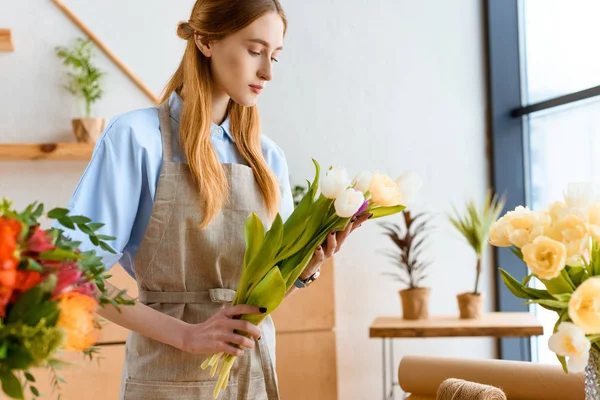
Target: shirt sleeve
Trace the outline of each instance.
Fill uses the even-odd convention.
[[[294,210],[294,202],[290,182],[288,165],[284,151],[271,140],[267,137],[263,135],[262,137],[263,143],[263,150],[267,162],[279,180],[280,185],[281,197],[279,211],[284,223]]]
[[[81,241],[80,249],[84,251],[95,250],[97,255],[102,257],[105,268],[109,269],[120,260],[123,255],[123,250],[129,241],[140,202],[142,179],[137,163],[136,157],[129,157],[133,150],[114,145],[111,138],[118,130],[129,129],[112,123],[102,135],[96,145],[90,162],[87,167],[70,199],[69,205],[70,215],[80,215],[90,218],[93,222],[106,224],[97,232],[117,238],[106,242],[115,250],[116,254],[111,253],[93,245],[87,235],[78,230],[72,230],[57,224],[53,226],[65,230],[65,235],[76,241]]]
[[[285,156],[282,151],[280,171],[278,175],[281,186],[281,194],[280,213],[284,223],[294,210],[294,202],[290,182],[290,180],[287,162]]]

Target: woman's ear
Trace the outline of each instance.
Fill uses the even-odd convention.
[[[212,49],[209,41],[204,37],[197,33],[194,33],[194,39],[195,43],[198,48],[203,54],[205,57],[210,58],[212,55]]]

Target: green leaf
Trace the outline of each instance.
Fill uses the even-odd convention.
[[[23,389],[19,380],[11,371],[4,370],[0,370],[0,379],[2,383],[2,389],[4,393],[13,398],[23,400],[24,396]]]
[[[504,270],[500,268],[499,270],[503,281],[508,288],[516,297],[524,299],[531,299],[532,297],[525,289],[523,285]]]
[[[1,346],[0,347],[0,360],[5,359],[7,354],[8,347],[8,343],[7,341],[3,341]]]
[[[116,254],[116,252],[111,246],[104,242],[100,242],[99,244],[102,249],[112,254]]]
[[[404,210],[406,207],[402,205],[396,205],[398,206],[382,207],[373,208],[368,211],[374,215],[370,219],[375,219],[391,215],[396,214]]]
[[[25,372],[24,375],[26,379],[30,382],[35,382],[35,378],[31,373],[27,372]]]
[[[44,205],[43,204],[39,204],[34,212],[33,211],[32,217],[36,220],[40,218],[43,213],[44,207]]]
[[[82,224],[78,223],[77,226],[81,232],[86,233],[86,234],[91,236],[95,236],[95,235],[94,231],[84,224]]]
[[[569,277],[567,281],[568,274],[566,272],[555,278],[548,280],[540,279],[547,289],[549,293],[554,294],[572,293],[574,290],[574,286]]]
[[[596,342],[600,340],[600,335],[586,335],[586,336],[591,343],[592,343]]]
[[[553,309],[567,309],[568,307],[568,303],[557,300],[539,299],[535,299],[537,300],[531,300],[525,303],[528,305],[531,304],[537,304],[544,305]]]
[[[2,366],[12,370],[22,370],[27,369],[31,366],[34,361],[32,354],[26,349],[20,345],[9,345],[7,351],[7,357],[2,362]]]
[[[36,387],[32,386],[31,385],[30,389],[33,395],[39,397],[40,395],[40,393]]]
[[[70,218],[72,222],[78,225],[81,224],[88,224],[86,223],[93,221],[89,218],[84,216],[71,216]]]
[[[531,279],[534,275],[532,274],[527,275],[524,279],[523,278],[522,285],[526,287]]]
[[[252,212],[246,220],[244,228],[244,232],[246,244],[246,248],[244,258],[244,266],[248,265],[250,261],[258,251],[264,239],[265,234],[264,227],[262,222],[256,213]]]
[[[90,234],[92,235],[89,235],[90,240],[95,246],[99,246],[100,242],[98,237],[94,234]]]
[[[564,373],[568,374],[568,370],[566,360],[567,359],[563,356],[556,355],[561,365],[564,372]]]
[[[106,225],[102,223],[90,223],[86,225],[88,226],[88,228],[95,232],[104,226]],[[110,239],[105,239],[108,240],[112,240]],[[97,236],[100,237],[100,235]]]
[[[572,296],[572,294],[570,293],[566,293],[564,294],[558,294],[552,295],[555,299],[559,301],[568,303]]]
[[[568,267],[568,265],[565,269],[567,270],[568,276],[569,274],[571,280],[575,287],[577,287],[584,281],[588,278],[588,273],[585,267]]]
[[[98,239],[103,240],[111,241],[116,239],[116,237],[111,236],[107,235],[100,234],[96,235],[98,237]]]
[[[282,240],[282,246],[285,246],[278,254],[275,263],[278,263],[282,260],[291,256],[307,246],[314,238],[317,233],[322,226],[324,221],[327,217],[329,211],[334,201],[321,195],[310,210],[310,213],[305,221],[301,226],[302,230],[293,230],[293,234],[297,234],[300,236],[293,236],[285,229],[287,229],[284,225],[284,236]]]
[[[271,227],[267,232],[263,241],[259,249],[246,268],[242,272],[242,276],[238,285],[238,290],[239,294],[236,294],[236,299],[243,300],[247,298],[248,294],[251,290],[258,282],[257,280],[262,279],[274,265],[274,260],[281,245],[283,234],[283,222],[281,217],[278,213]]]
[[[60,260],[70,259],[75,260],[81,258],[80,254],[67,250],[60,248],[56,248],[52,250],[46,251],[40,253],[40,258],[47,260],[62,261]]]
[[[511,252],[520,259],[522,260],[523,259],[523,255],[521,250],[520,249],[513,246],[514,247],[510,247]]]
[[[56,284],[56,275],[50,275],[40,284],[30,289],[17,298],[7,317],[7,324],[20,322],[29,326],[36,326],[42,318],[46,318],[47,325],[54,326],[58,318],[59,310],[56,302],[48,300]]]
[[[42,272],[44,270],[43,269],[42,265],[32,258],[27,258],[27,270],[32,271]]]
[[[47,216],[52,219],[58,219],[67,216],[69,212],[69,210],[64,208],[55,208],[49,211]]]
[[[271,313],[280,305],[284,298],[286,293],[286,285],[281,275],[279,268],[273,267],[255,287],[249,295],[246,304],[267,308],[267,313]],[[265,318],[267,314],[255,315],[257,314],[242,315],[242,319],[249,321],[257,325]]]
[[[30,309],[34,308],[39,307],[45,297],[46,293],[40,286],[36,286],[27,291],[17,298],[16,302],[11,309],[7,317],[7,323],[10,324],[16,323],[22,321],[24,317]]]
[[[70,219],[69,217],[65,216],[66,217],[61,217],[57,219],[60,224],[68,228],[73,230],[75,229],[75,225],[74,224]]]

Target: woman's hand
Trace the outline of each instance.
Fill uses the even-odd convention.
[[[236,333],[233,331],[239,331],[247,333],[254,338],[259,339],[261,335],[261,330],[255,325],[250,322],[234,318],[243,314],[263,314],[267,311],[254,306],[246,305],[237,305],[232,307],[224,308],[203,323],[197,324],[188,324],[184,327],[181,350],[194,354],[205,353],[218,353],[223,352],[235,356],[240,357],[244,354],[244,350],[234,346],[232,343],[248,349],[255,347],[255,342],[249,338]]]
[[[316,272],[326,260],[335,254],[340,251],[342,245],[349,235],[352,232],[359,227],[373,215],[369,213],[366,213],[358,217],[355,217],[349,222],[344,231],[331,231],[324,243],[316,249],[314,254],[303,272],[300,276],[300,280],[306,280]]]

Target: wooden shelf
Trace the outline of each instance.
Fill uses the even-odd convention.
[[[33,160],[89,160],[93,151],[94,143],[46,143],[44,144],[0,144],[0,161]]]
[[[464,337],[473,336],[506,337],[523,337],[543,335],[543,326],[536,318],[534,314],[525,312],[493,312],[485,314],[479,319],[460,319],[455,315],[443,316],[432,316],[426,320],[405,320],[400,317],[378,317],[370,327],[370,338],[399,338],[422,337]]]

